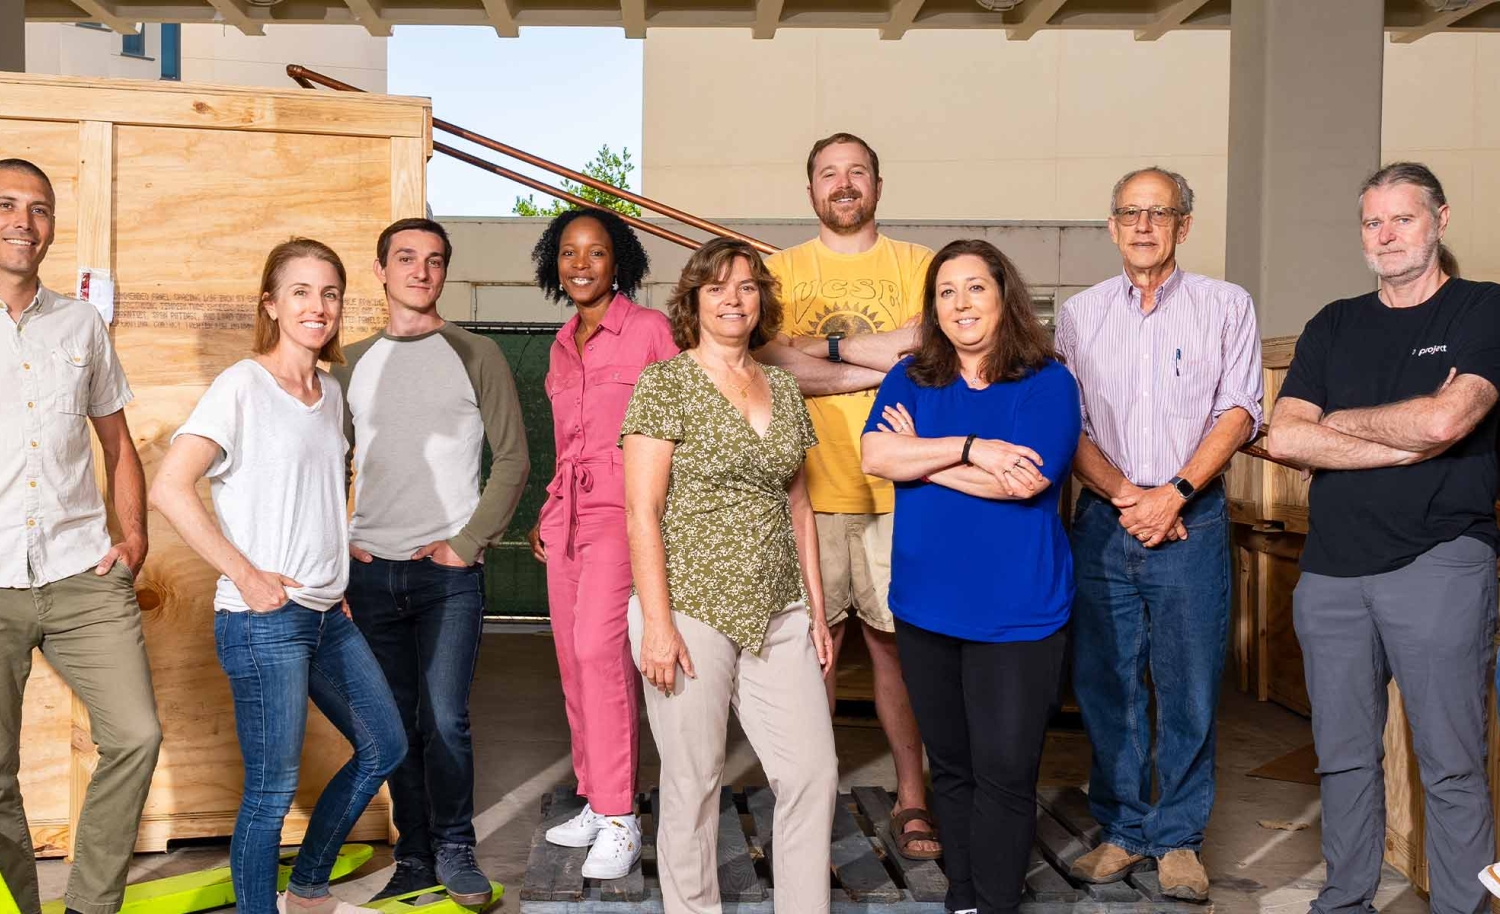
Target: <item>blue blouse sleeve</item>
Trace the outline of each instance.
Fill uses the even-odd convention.
[[[1042,457],[1043,465],[1039,469],[1048,480],[1055,484],[1068,477],[1081,430],[1081,418],[1077,385],[1070,371],[1054,360],[1025,381],[1031,387],[1018,409],[1014,444],[1030,447]]]
[[[882,424],[882,414],[885,407],[901,403],[911,412],[916,413],[915,394],[915,386],[907,374],[910,359],[903,359],[890,370],[880,385],[862,434],[878,431],[877,425]]]

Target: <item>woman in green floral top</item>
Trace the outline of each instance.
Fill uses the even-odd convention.
[[[690,259],[667,306],[681,355],[642,370],[622,425],[628,533],[636,591],[628,617],[633,655],[647,682],[647,710],[661,760],[658,866],[666,914],[707,914],[720,911],[716,845],[728,712],[733,706],[776,794],[774,876],[776,909],[797,914],[825,914],[829,909],[829,840],[837,788],[837,762],[823,682],[833,654],[823,606],[815,524],[802,469],[805,451],[818,443],[795,379],[777,368],[758,365],[749,352],[774,336],[781,318],[775,283],[753,247],[722,238],[705,244]]]

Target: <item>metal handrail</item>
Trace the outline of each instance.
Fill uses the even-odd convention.
[[[676,208],[625,190],[435,117],[431,121],[434,128],[549,172],[627,201],[713,235],[741,240],[764,254],[775,254],[779,249],[772,245]],[[434,141],[433,150],[582,208],[598,208],[598,204],[511,169],[493,163],[449,145]],[[313,88],[315,83],[338,91],[361,93],[365,90],[300,65],[291,64],[286,67],[286,74],[304,88]],[[626,223],[637,229],[690,249],[700,247],[699,243],[683,235],[626,214],[619,214]],[[1304,469],[1298,465],[1276,458],[1263,448],[1251,443],[1238,448],[1240,453],[1291,469]]]
[[[601,192],[614,196],[710,234],[742,241],[764,254],[775,254],[779,249],[772,245],[671,206],[614,186],[600,180],[435,117],[431,121],[434,128]],[[434,150],[578,206],[596,208],[597,204],[560,189],[442,143],[433,142]],[[340,91],[361,93],[365,90],[299,65],[286,66],[287,75],[305,88],[312,88],[314,83]],[[691,249],[697,248],[701,244],[682,235],[621,213],[625,221],[634,227]]]

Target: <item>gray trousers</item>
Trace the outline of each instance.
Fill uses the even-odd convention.
[[[1468,536],[1433,547],[1406,567],[1384,574],[1345,578],[1303,573],[1294,593],[1294,623],[1304,655],[1322,794],[1322,849],[1327,865],[1326,883],[1310,910],[1315,914],[1374,911],[1372,901],[1380,880],[1385,833],[1385,816],[1382,736],[1387,714],[1387,685],[1393,675],[1403,695],[1426,799],[1426,842],[1432,914],[1471,914],[1488,909],[1488,894],[1476,876],[1493,858],[1495,843],[1485,761],[1488,685],[1494,669],[1497,589],[1495,554],[1487,544]]]

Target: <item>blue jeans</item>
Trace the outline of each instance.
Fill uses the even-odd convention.
[[[394,823],[400,835],[393,853],[397,859],[416,859],[431,863],[439,846],[477,843],[473,823],[474,766],[468,703],[480,644],[484,601],[482,564],[456,569],[427,560],[393,561],[376,558],[370,564],[352,560],[347,596],[354,618],[379,663],[395,699],[410,750],[390,779]]]
[[[244,791],[231,844],[232,881],[241,914],[274,914],[281,829],[297,789],[309,698],[354,747],[354,756],[332,777],[316,804],[291,876],[289,890],[305,898],[327,896],[329,877],[342,843],[376,791],[406,753],[406,741],[392,695],[362,635],[338,608],[323,613],[290,602],[272,612],[217,612],[214,622],[218,659],[229,678],[235,704],[235,723],[245,771]]]
[[[1147,549],[1120,526],[1118,509],[1088,490],[1079,497],[1072,534],[1077,589],[1072,613],[1074,690],[1093,749],[1089,794],[1093,814],[1103,829],[1103,839],[1132,853],[1159,857],[1175,849],[1199,850],[1215,795],[1215,717],[1226,650],[1230,604],[1229,523],[1223,484],[1218,481],[1202,489],[1180,514],[1189,538]],[[1159,784],[1159,800],[1152,804],[1153,762],[1146,676],[1149,670],[1156,697],[1155,773]]]

